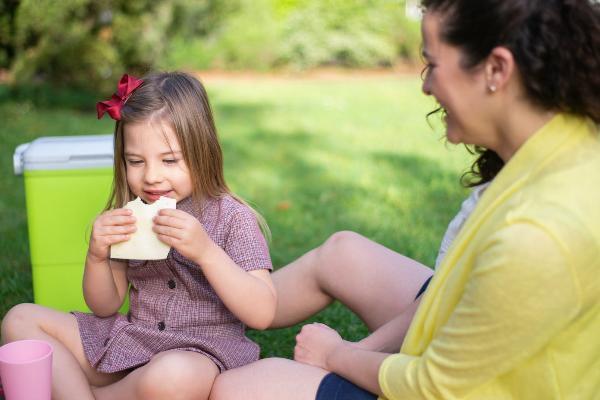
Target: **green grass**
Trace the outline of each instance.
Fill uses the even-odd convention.
[[[253,204],[266,218],[272,231],[271,255],[276,268],[284,265],[322,242],[337,230],[353,230],[431,266],[446,225],[457,209],[466,191],[459,186],[459,177],[471,160],[464,148],[445,145],[439,125],[435,131],[426,123],[425,114],[434,107],[433,102],[421,94],[419,80],[415,78],[352,79],[331,81],[266,79],[256,80],[214,81],[207,83],[225,155],[226,176],[232,189]],[[32,300],[23,178],[12,173],[12,155],[16,146],[42,136],[111,133],[113,123],[109,120],[96,121],[94,108],[95,96],[83,93],[47,89],[12,92],[0,85],[0,184],[4,189],[0,197],[0,317],[14,304]],[[314,318],[337,328],[348,340],[357,340],[368,332],[357,318],[337,303]],[[263,355],[291,356],[297,327],[266,332],[250,332],[251,337],[261,344]]]

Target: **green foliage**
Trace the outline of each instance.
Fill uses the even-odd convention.
[[[69,0],[8,0],[0,4],[0,67],[10,67],[15,83],[24,84],[43,82],[111,92],[117,79],[124,72],[142,74],[153,69],[247,69],[264,70],[276,68],[303,69],[330,65],[365,68],[390,66],[401,60],[416,60],[418,56],[419,30],[417,22],[405,18],[403,1],[381,0]]]
[[[281,64],[289,64],[303,69],[321,65],[334,64],[351,67],[368,67],[386,65],[390,65],[395,61],[396,57],[394,46],[387,32],[383,34],[379,31],[379,26],[388,16],[380,11],[374,12],[364,8],[357,7],[357,2],[343,2],[337,7],[332,7],[325,3],[315,2],[289,16],[285,24],[284,37],[286,38],[280,60]]]
[[[172,25],[169,30],[169,35],[190,38],[205,36],[220,29],[221,21],[234,12],[241,6],[241,0],[174,0],[173,9]]]
[[[164,70],[176,69],[181,70],[203,70],[215,67],[215,61],[219,52],[219,48],[215,45],[215,41],[211,38],[199,38],[187,39],[181,36],[176,36],[170,42],[164,58],[158,61],[158,66]]]
[[[165,58],[159,65],[167,69],[206,69],[210,68],[231,69],[244,69],[265,70],[271,68],[275,64],[281,40],[281,23],[277,20],[271,0],[242,0],[214,1],[208,0],[199,3],[186,0],[177,0],[175,7],[174,23],[179,24],[170,30],[174,34]]]
[[[14,80],[18,83],[29,83],[41,81],[50,81],[57,85],[66,84],[73,86],[108,90],[114,86],[114,80],[126,71],[139,73],[154,67],[156,58],[164,52],[164,35],[170,23],[171,16],[169,2],[158,3],[150,0],[106,0],[102,1],[86,0],[64,0],[59,2],[51,0],[23,0],[17,9],[15,42],[17,51],[12,67]]]
[[[267,69],[273,65],[277,55],[277,47],[280,41],[279,34],[279,23],[275,20],[270,0],[247,0],[242,2],[240,9],[223,20],[214,45],[218,49],[213,64],[218,67],[237,69],[249,68],[256,69]]]
[[[165,52],[166,46],[165,35],[171,23],[171,4],[167,2],[161,3],[150,1],[138,1],[139,6],[133,9],[131,1],[123,0],[124,10],[127,9],[129,13],[121,12],[114,13],[112,24],[113,42],[122,63],[128,71],[145,71],[154,67],[157,61]]]
[[[15,22],[15,17],[19,0],[5,0],[0,2],[0,68],[6,68],[10,66],[13,58],[14,58],[15,46],[14,40]]]
[[[302,68],[331,64],[353,67],[389,66],[402,58],[411,59],[419,43],[419,23],[405,18],[403,2],[374,0],[330,0],[324,1],[304,0],[294,12],[290,12],[285,23],[285,50],[282,54],[282,60]]]
[[[180,68],[191,68],[195,66],[239,69],[243,68],[262,69],[277,67],[289,67],[295,69],[304,69],[327,65],[337,65],[347,67],[370,67],[389,66],[401,60],[416,60],[418,56],[419,31],[418,22],[409,20],[404,15],[403,2],[363,0],[260,0],[251,2],[247,0],[237,0],[228,2],[230,12],[220,14],[220,24],[211,26],[190,42],[180,39],[171,42],[165,64]],[[206,6],[199,12],[197,4],[181,1],[176,8],[184,15],[200,15],[200,21],[207,21],[206,11],[210,2],[203,2]],[[193,24],[185,29],[185,22],[190,23],[190,19],[177,18],[184,24],[178,28],[179,36],[184,37],[183,32],[192,32]],[[183,12],[187,7],[191,11]]]

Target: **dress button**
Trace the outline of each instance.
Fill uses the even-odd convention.
[[[159,331],[163,331],[164,330],[166,326],[164,322],[162,321],[161,320],[158,324],[158,327]]]
[[[170,289],[174,289],[176,286],[176,282],[172,279],[168,281],[168,286]]]

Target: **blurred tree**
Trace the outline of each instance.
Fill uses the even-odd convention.
[[[176,15],[173,19],[175,27],[169,31],[174,35],[163,65],[181,68],[202,68],[265,69],[276,67],[303,69],[327,65],[337,65],[349,67],[368,67],[389,66],[400,60],[418,60],[419,28],[418,22],[406,19],[404,0],[206,0],[202,1],[176,0]]]
[[[238,0],[237,12],[226,15],[221,22],[219,30],[215,32],[215,38],[214,45],[217,50],[212,65],[221,68],[240,69],[249,68],[261,70],[267,70],[273,66],[278,55],[280,44],[283,39],[281,35],[280,23],[275,17],[272,0]]]
[[[12,67],[13,79],[18,83],[46,81],[80,87],[99,89],[107,89],[114,86],[114,79],[125,71],[139,74],[153,67],[156,59],[164,52],[164,35],[170,23],[170,1],[157,2],[150,0],[63,0],[58,2],[51,0],[22,0],[17,8],[15,43],[16,53]]]
[[[396,62],[400,56],[412,57],[413,50],[404,48],[406,38],[416,36],[411,32],[418,31],[418,25],[407,20],[404,14],[404,7],[397,1],[359,0],[304,0],[293,12],[289,13],[285,26],[282,52],[278,61],[282,64],[290,64],[299,68],[308,68],[321,65],[340,65],[350,67],[363,67],[388,66]],[[291,0],[284,2],[289,4]]]
[[[242,0],[174,0],[172,21],[168,32],[170,36],[179,36],[189,38],[209,35],[219,30],[223,20],[230,14],[234,13],[240,8]]]
[[[19,0],[2,0],[0,3],[0,68],[8,68],[11,64],[14,58],[15,54],[14,35],[15,37],[15,16],[18,8]]]
[[[290,68],[303,69],[327,65],[354,67],[390,66],[401,59],[418,60],[419,23],[405,18],[405,0],[60,0],[0,0],[0,68],[10,68],[13,80],[18,83],[50,82],[54,84],[105,90],[112,89],[115,81],[124,71],[140,75],[153,68],[203,69],[207,68],[252,69]]]

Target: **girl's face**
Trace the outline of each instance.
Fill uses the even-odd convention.
[[[466,70],[461,65],[462,52],[458,48],[440,40],[440,24],[444,22],[439,13],[433,12],[425,12],[422,25],[423,47],[423,55],[427,63],[427,69],[422,88],[425,94],[433,95],[446,112],[446,134],[449,142],[454,143],[474,144],[484,146],[488,140],[490,127],[486,105],[487,87],[482,66]]]
[[[144,121],[126,123],[123,128],[124,136],[124,152],[128,186],[133,193],[147,203],[152,203],[162,196],[173,198],[179,201],[191,195],[193,188],[189,170],[184,162],[181,148],[174,131],[168,123]]]

